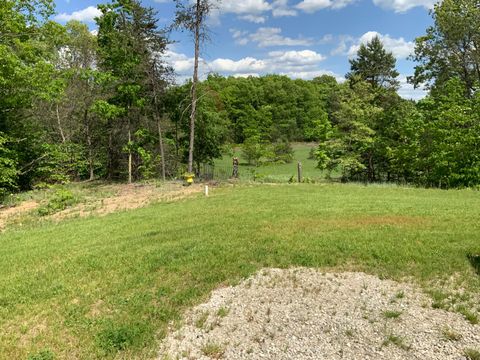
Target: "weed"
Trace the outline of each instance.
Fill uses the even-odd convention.
[[[205,328],[204,327],[205,325],[209,315],[210,314],[206,311],[205,311],[200,314],[200,315],[195,321],[195,326],[199,329]]]
[[[219,344],[211,342],[207,342],[201,349],[202,353],[206,356],[208,356],[215,359],[219,359],[223,357],[225,351],[225,347]]]
[[[405,339],[402,337],[396,335],[390,334],[386,337],[386,338],[382,344],[383,346],[387,346],[391,344],[392,344],[404,350],[409,350],[410,348],[410,346],[405,343]]]
[[[229,309],[225,307],[221,307],[217,312],[217,316],[218,316],[222,318],[226,317],[228,315],[229,311]]]
[[[79,200],[70,190],[61,188],[56,191],[54,195],[49,201],[48,203],[38,208],[38,214],[41,216],[46,216],[63,210],[78,203]]]
[[[400,311],[399,311],[388,310],[383,312],[384,317],[388,319],[396,319],[401,316],[402,312]]]
[[[446,340],[453,341],[458,341],[460,340],[462,336],[459,333],[448,327],[445,327],[442,331],[443,336]]]
[[[475,313],[468,309],[463,305],[459,305],[455,307],[455,311],[456,311],[464,316],[466,320],[470,322],[471,324],[475,325],[479,323],[479,321],[478,317]]]
[[[464,353],[468,360],[480,360],[480,351],[473,349],[466,349]]]
[[[31,354],[33,355],[28,356],[27,360],[54,360],[55,358],[54,354],[49,350],[43,350],[36,354]]]

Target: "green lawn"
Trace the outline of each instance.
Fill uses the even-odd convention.
[[[294,151],[294,159],[292,163],[278,164],[267,164],[256,167],[248,165],[242,154],[241,147],[235,147],[234,156],[238,157],[240,161],[239,175],[242,180],[252,180],[255,173],[258,180],[263,180],[271,182],[287,182],[292,176],[297,180],[297,163],[302,162],[303,177],[313,180],[320,180],[325,178],[325,173],[317,168],[317,161],[309,158],[310,150],[317,146],[312,143],[293,143],[292,147]],[[215,163],[217,170],[224,169],[231,175],[232,163],[232,156],[225,156],[221,159],[218,159]]]
[[[223,284],[231,284],[263,267],[311,266],[325,269],[366,271],[384,277],[416,281],[433,295],[436,307],[461,302],[463,306],[456,309],[474,322],[479,310],[480,279],[467,256],[480,253],[480,193],[472,190],[452,191],[428,190],[396,187],[329,184],[227,186],[213,189],[210,198],[198,196],[176,202],[155,204],[146,208],[94,218],[67,220],[58,224],[44,224],[25,229],[12,229],[0,235],[0,359],[54,359],[137,358],[155,358],[158,339],[164,335],[170,321],[179,319],[183,310],[206,299],[211,290]],[[465,294],[448,293],[447,286],[465,289]]]

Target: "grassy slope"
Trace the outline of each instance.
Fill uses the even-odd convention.
[[[467,253],[480,253],[478,235],[480,231],[480,193],[472,191],[443,191],[374,186],[344,185],[265,185],[215,189],[210,198],[198,197],[173,203],[163,203],[133,211],[113,214],[103,218],[77,219],[30,229],[11,230],[0,236],[0,358],[22,359],[43,349],[51,351],[59,358],[147,358],[155,354],[155,337],[161,336],[170,320],[178,319],[183,309],[206,298],[211,290],[223,283],[232,283],[262,267],[312,266],[316,267],[361,270],[393,278],[412,277],[427,286],[440,279],[449,279],[453,273],[470,294],[480,291],[480,281],[467,260]]]
[[[286,182],[293,176],[296,180],[297,172],[297,162],[301,161],[303,170],[303,176],[312,179],[324,179],[324,172],[316,168],[317,162],[313,159],[309,159],[310,149],[316,146],[314,144],[304,143],[294,143],[292,146],[294,150],[294,162],[287,164],[268,164],[257,167],[249,166],[243,156],[240,148],[236,148],[234,156],[239,157],[240,161],[240,178],[251,180],[253,176],[252,171],[256,171],[257,174],[261,176],[266,176],[270,180],[282,182]],[[222,168],[228,169],[228,173],[230,174],[232,166],[232,157],[228,156],[224,156],[223,158],[216,161],[215,163],[218,168]]]

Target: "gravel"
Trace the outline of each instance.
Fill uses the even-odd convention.
[[[234,287],[221,288],[213,292],[209,301],[194,308],[186,314],[181,329],[173,329],[161,345],[159,359],[379,359],[435,359],[448,360],[467,359],[465,354],[466,348],[480,350],[480,326],[471,324],[458,314],[432,308],[430,299],[413,285],[386,280],[362,273],[322,273],[314,269],[297,268],[288,270],[276,269],[265,269]]]

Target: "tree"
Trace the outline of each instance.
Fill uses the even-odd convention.
[[[480,85],[480,4],[478,0],[445,0],[436,4],[432,12],[434,24],[428,28],[425,35],[416,39],[415,52],[412,59],[420,64],[415,67],[415,75],[409,79],[416,87],[424,85],[428,88],[433,89],[447,82],[454,77],[458,78],[464,83],[464,95],[471,98]]]
[[[207,36],[206,25],[206,19],[212,7],[210,0],[196,0],[195,5],[186,4],[181,0],[176,0],[177,8],[175,23],[178,28],[183,28],[192,33],[194,40],[194,68],[193,79],[191,87],[191,104],[190,127],[189,152],[188,159],[188,172],[192,173],[193,169],[195,134],[195,124],[197,108],[197,96],[198,70],[200,51],[200,46]]]
[[[96,20],[99,27],[98,37],[100,64],[102,69],[111,73],[116,79],[114,86],[114,93],[109,102],[124,109],[123,118],[126,126],[127,140],[122,149],[128,154],[128,182],[131,183],[133,179],[134,134],[138,126],[142,115],[153,96],[155,114],[158,114],[158,99],[157,82],[159,78],[158,73],[160,68],[156,66],[156,59],[165,52],[167,42],[164,32],[158,29],[155,11],[151,8],[142,7],[138,0],[115,0],[111,4],[99,6],[102,16]],[[116,127],[111,122],[110,127],[113,132]],[[109,141],[113,143],[112,133]],[[112,151],[110,155],[113,164]]]
[[[0,132],[0,202],[6,194],[10,191],[16,190],[17,186],[17,181],[19,170],[18,172],[17,165],[16,156],[13,151],[8,148],[8,139],[5,135]]]
[[[59,24],[48,20],[54,10],[53,0],[7,0],[0,2],[0,132],[4,133],[8,141],[9,152],[18,170],[15,185],[22,189],[30,187],[33,174],[31,170],[42,156],[41,141],[44,129],[32,119],[28,111],[34,103],[34,99],[46,91],[53,85],[55,77],[55,63],[64,39],[64,28]]]
[[[350,87],[344,84],[339,96],[338,107],[333,113],[335,126],[327,136],[327,140],[321,143],[316,153],[319,168],[331,171],[337,169],[341,171],[343,180],[362,180],[375,181],[378,176],[376,171],[375,152],[376,140],[374,126],[383,109],[375,105],[373,100],[375,96],[370,83],[364,82],[357,82]]]
[[[371,84],[373,88],[379,87],[396,89],[399,85],[397,78],[399,74],[395,68],[396,64],[396,60],[392,53],[386,51],[379,37],[376,36],[366,44],[361,44],[355,59],[350,60],[351,70],[345,77],[351,81],[363,80]]]

